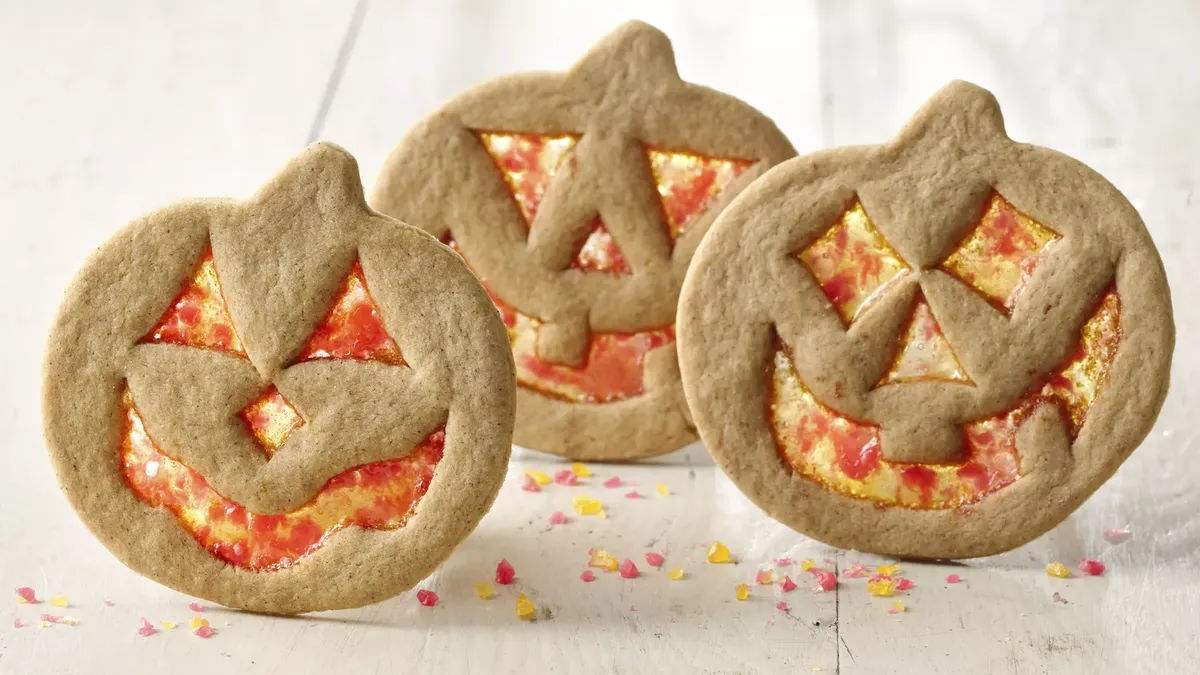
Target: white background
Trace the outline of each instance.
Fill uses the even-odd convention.
[[[844,673],[1194,673],[1200,612],[1195,419],[1198,255],[1196,188],[1200,170],[1200,7],[1190,0],[1022,2],[651,2],[313,1],[169,3],[147,0],[104,3],[2,0],[0,17],[0,285],[5,291],[0,372],[0,673],[457,673],[839,672]],[[219,635],[205,642],[182,629],[137,638],[138,619],[187,621],[189,600],[124,569],[83,527],[57,489],[40,435],[39,370],[46,330],[60,295],[83,258],[125,221],[174,199],[209,195],[246,196],[312,138],[338,141],[358,157],[367,186],[404,130],[466,85],[510,71],[566,68],[601,35],[633,16],[655,23],[673,38],[683,78],[733,93],[773,117],[799,150],[884,141],[924,99],[952,77],[973,80],[999,96],[1013,138],[1057,148],[1090,164],[1119,186],[1140,210],[1162,251],[1174,294],[1178,341],[1171,394],[1153,433],[1113,479],[1056,531],[1013,553],[956,566],[904,565],[917,587],[904,598],[910,612],[889,616],[888,601],[867,595],[863,580],[845,580],[839,592],[816,596],[804,586],[786,597],[792,613],[780,613],[767,586],[742,603],[733,600],[733,584],[751,581],[757,567],[780,555],[835,559],[840,568],[877,559],[828,549],[765,518],[714,468],[701,446],[640,467],[592,467],[602,478],[618,473],[649,494],[660,479],[677,494],[632,501],[594,483],[585,490],[608,504],[609,520],[578,519],[553,530],[544,521],[583,489],[554,486],[535,496],[518,489],[523,468],[560,469],[544,456],[518,452],[500,498],[479,529],[423,587],[442,594],[438,608],[421,608],[412,593],[360,610],[284,619],[208,609]],[[589,585],[577,580],[593,545],[639,561],[644,577],[626,581],[608,574]],[[474,597],[470,583],[489,577],[501,556],[515,564],[519,582],[488,603]],[[1082,556],[1099,557],[1110,566],[1104,578],[1055,580],[1042,571],[1051,559],[1073,564]],[[67,610],[11,604],[9,588],[29,585],[43,597],[63,592],[73,605]],[[554,615],[530,625],[516,621],[512,603],[518,587]],[[673,583],[643,563],[646,550],[662,550],[691,576]],[[716,538],[730,545],[740,565],[704,565],[700,546]],[[73,615],[81,625],[38,629],[37,614],[46,611]],[[1102,530],[1128,524],[1135,536],[1117,547],[1104,542]],[[942,580],[953,571],[967,581],[951,587]],[[13,617],[35,625],[14,630]]]

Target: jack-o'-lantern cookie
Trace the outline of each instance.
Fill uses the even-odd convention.
[[[795,154],[789,143],[768,117],[734,97],[680,80],[668,38],[653,27],[634,21],[615,30],[566,73],[527,73],[498,78],[465,91],[408,133],[388,158],[370,202],[382,212],[426,230],[453,246],[484,282],[508,326],[518,380],[516,444],[577,459],[612,460],[647,457],[676,449],[696,439],[679,381],[674,326],[678,292],[693,252],[717,213],[738,192],[773,165]]]
[[[62,488],[87,526],[127,566],[172,588],[229,606],[274,614],[361,606],[409,588],[430,573],[475,526],[495,497],[506,472],[515,404],[513,369],[506,333],[484,289],[460,259],[427,234],[374,213],[365,205],[355,160],[337,146],[316,143],[248,201],[200,200],[172,205],[130,223],[92,255],[71,284],[51,330],[44,372],[44,423],[50,454]]]
[[[1050,150],[1009,140],[995,98],[974,85],[956,81],[933,97],[894,140],[884,145],[835,149],[785,162],[748,188],[720,217],[698,250],[681,295],[679,332],[682,375],[694,418],[711,453],[740,488],[770,515],[804,533],[834,545],[898,556],[929,558],[975,557],[1005,551],[1033,539],[1063,520],[1108,478],[1149,432],[1166,394],[1174,336],[1169,290],[1158,253],[1137,212],[1110,182],[1077,161]]]

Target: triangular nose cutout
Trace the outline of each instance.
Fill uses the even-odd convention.
[[[902,333],[896,355],[888,372],[876,385],[877,387],[895,383],[931,380],[964,384],[974,386],[974,382],[969,378],[941,329],[922,293],[917,293],[909,319]]]
[[[631,269],[621,249],[606,227],[601,218],[597,215],[591,222],[588,236],[584,241],[571,264],[572,268],[580,269],[586,272],[599,272],[616,276],[632,274]]]

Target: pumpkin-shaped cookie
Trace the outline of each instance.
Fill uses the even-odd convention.
[[[484,282],[508,325],[519,385],[515,443],[578,459],[630,459],[668,452],[696,439],[679,382],[674,329],[678,292],[694,250],[717,213],[738,192],[774,164],[795,154],[789,143],[770,120],[750,106],[727,95],[680,80],[668,38],[650,26],[633,21],[606,37],[568,72],[519,74],[488,81],[464,92],[409,132],[388,159],[370,201],[381,212],[423,228],[453,246]]]
[[[1106,179],[1064,154],[1008,140],[996,100],[979,87],[959,82],[947,86],[922,108],[896,139],[885,145],[835,149],[785,162],[755,183],[725,211],[701,245],[684,286],[680,309],[681,366],[689,403],[702,437],[723,469],[763,510],[797,530],[837,546],[921,558],[974,557],[1000,552],[1030,541],[1065,518],[1108,478],[1149,432],[1166,394],[1174,334],[1168,286],[1157,251],[1135,209]]]
[[[199,200],[169,206],[130,223],[92,255],[69,287],[52,329],[45,361],[44,412],[48,448],[62,488],[88,527],[129,567],[172,588],[233,607],[278,614],[351,607],[381,600],[410,587],[431,572],[474,527],[497,494],[508,462],[514,405],[513,368],[506,334],[485,291],[459,258],[430,236],[367,209],[353,158],[336,146],[318,143],[307,149],[249,201]]]

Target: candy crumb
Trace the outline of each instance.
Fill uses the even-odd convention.
[[[13,627],[17,629],[23,628],[25,624],[18,618],[14,618],[13,623]]]
[[[624,495],[625,498],[632,499],[639,499],[643,496],[635,489],[634,489]]]
[[[474,589],[478,597],[485,600],[492,598],[495,591],[494,586],[489,581],[478,581],[473,584]]]
[[[648,565],[655,567],[661,567],[665,561],[665,557],[662,553],[656,552],[647,552],[645,555],[645,559]]]
[[[762,585],[766,585],[774,583],[774,570],[766,569],[764,570],[759,570],[756,575],[755,580],[756,583]]]
[[[115,602],[109,599],[105,599],[103,602],[105,606],[110,607],[114,606]]]
[[[532,621],[536,615],[536,608],[534,604],[524,593],[520,593],[516,601],[516,614],[519,619],[523,621]]]
[[[790,578],[789,576],[785,576],[782,581],[780,585],[782,591],[787,592],[794,590],[798,586]]]
[[[1084,559],[1080,561],[1079,566],[1080,571],[1089,576],[1097,576],[1101,575],[1105,572],[1106,566],[1103,562],[1093,559]]]
[[[62,623],[69,626],[75,626],[79,624],[80,620],[74,617],[62,617]]]
[[[496,568],[495,579],[496,583],[503,585],[511,584],[515,578],[515,569],[506,559],[502,559],[498,564]]]
[[[562,511],[555,511],[549,516],[548,520],[549,524],[554,525],[562,525],[568,522],[567,518]]]
[[[787,602],[780,601],[776,603],[776,608],[781,611],[786,613],[790,611],[790,608]]]
[[[946,577],[945,581],[950,584],[956,584],[961,582],[962,578],[957,574],[951,574]]]
[[[590,554],[589,567],[594,567],[610,571],[615,571],[619,569],[620,564],[616,557],[604,549],[597,548],[591,550]]]
[[[137,632],[138,635],[142,637],[148,637],[155,634],[157,631],[151,623],[143,616],[141,619],[141,624]]]
[[[896,590],[905,591],[911,589],[916,585],[911,580],[906,578],[901,577],[896,579]]]
[[[531,478],[539,485],[548,485],[551,481],[550,476],[538,470],[529,469],[525,471],[526,476]]]
[[[894,600],[888,613],[893,614],[902,613],[906,611],[906,608],[903,602],[899,600]]]
[[[523,478],[522,490],[529,492],[541,492],[541,487],[535,478],[527,474]]]
[[[889,577],[880,575],[871,578],[868,582],[867,587],[867,591],[872,595],[878,597],[889,597],[893,595],[895,590],[895,581]]]
[[[1132,535],[1132,531],[1127,527],[1123,528],[1116,528],[1106,529],[1103,534],[1106,541],[1111,544],[1119,544],[1128,540]]]
[[[1068,604],[1068,601],[1064,598],[1056,591],[1052,596],[1052,601],[1064,604]]]
[[[194,612],[201,613],[205,612],[205,607],[197,602],[191,602],[189,605],[189,609]]]
[[[561,485],[570,486],[577,485],[579,476],[568,468],[555,473],[554,478],[554,482]]]
[[[869,577],[870,573],[869,571],[863,563],[859,562],[854,564],[853,566],[843,571],[842,575],[850,578]]]
[[[786,566],[792,564],[793,560],[789,557],[783,557],[776,559],[774,564],[777,566]]]
[[[614,476],[602,482],[604,487],[609,488],[617,488],[622,486],[622,480],[618,476]]]
[[[838,582],[836,574],[831,571],[819,568],[815,568],[809,572],[814,576],[815,582],[814,587],[814,591],[821,592],[833,591],[837,586]]]
[[[707,560],[711,563],[727,563],[731,561],[730,551],[725,545],[718,541],[714,541],[707,550]]]
[[[738,601],[744,601],[751,595],[751,589],[749,585],[745,584],[738,584],[735,588],[735,596]]]
[[[44,629],[45,628],[51,627],[53,625],[51,622],[44,620],[39,621],[39,626]]]
[[[1055,561],[1046,566],[1046,575],[1057,578],[1066,578],[1070,577],[1070,571],[1068,567],[1060,562]]]
[[[572,499],[572,505],[575,512],[580,515],[596,515],[601,517],[605,517],[603,506],[601,502],[587,495],[578,495]]]
[[[675,567],[668,572],[668,578],[672,580],[681,580],[684,578],[685,574],[681,567]]]
[[[416,593],[417,599],[420,604],[427,607],[432,607],[437,604],[439,597],[435,592],[422,589]]]
[[[17,587],[15,591],[17,598],[17,602],[20,604],[37,604],[38,602],[35,592],[31,587]]]
[[[61,608],[65,608],[69,606],[67,598],[64,595],[60,594],[50,598],[49,603],[50,605]]]
[[[190,628],[195,629],[203,627],[210,625],[208,620],[201,617],[193,617],[189,624]]]
[[[581,478],[587,478],[592,476],[592,473],[587,465],[577,462],[571,464],[570,469],[575,475]]]
[[[898,565],[892,564],[884,565],[876,567],[875,572],[876,575],[880,575],[894,577],[899,570]]]
[[[800,562],[801,571],[807,572],[816,567],[816,563],[811,559],[806,559]]]
[[[656,490],[660,495],[664,496],[668,496],[672,494],[670,489],[662,482],[657,482],[655,485]]]
[[[216,633],[215,629],[208,625],[204,625],[196,628],[193,632],[195,636],[206,639],[212,638]]]
[[[173,630],[177,627],[177,623],[172,621],[160,621],[160,625],[165,629],[169,630]]]
[[[639,572],[632,560],[626,558],[619,564],[619,573],[622,578],[638,578]]]
[[[595,574],[590,570],[586,570],[581,573],[580,578],[583,582],[591,582],[595,580]]]

